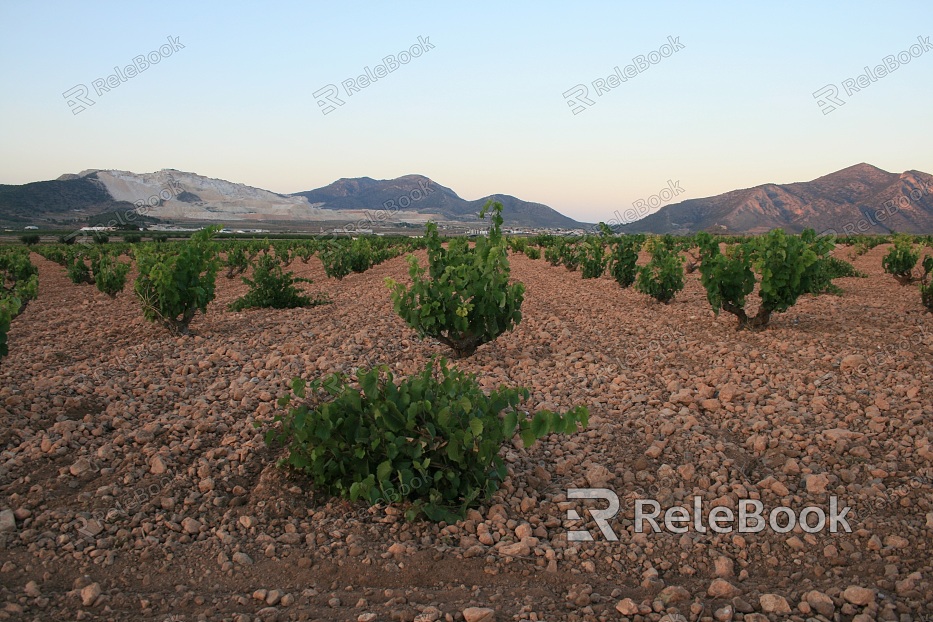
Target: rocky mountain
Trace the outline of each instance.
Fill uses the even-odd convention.
[[[587,226],[559,213],[546,205],[524,201],[513,196],[497,194],[470,201],[461,198],[454,191],[420,175],[407,175],[393,180],[375,180],[367,177],[339,180],[325,187],[292,195],[305,197],[310,203],[323,209],[352,210],[388,213],[406,211],[439,217],[444,220],[459,221],[477,221],[477,215],[488,199],[503,203],[503,216],[508,226],[563,228],[573,229]]]
[[[721,233],[758,233],[777,228],[796,233],[809,227],[819,232],[833,230],[840,234],[851,233],[888,233],[892,231],[911,233],[933,233],[933,176],[913,169],[897,175],[867,164],[861,163],[811,181],[786,184],[767,184],[706,198],[692,199],[663,207],[653,214],[618,228],[623,233],[664,233],[685,234],[703,230]]]
[[[494,195],[473,201],[462,199],[454,191],[420,175],[408,175],[392,180],[375,180],[370,178],[342,179],[322,188],[286,195],[227,181],[171,169],[142,174],[126,171],[93,169],[63,176],[56,180],[20,185],[0,185],[0,222],[17,225],[53,222],[81,222],[99,214],[142,205],[146,216],[162,220],[230,223],[279,221],[288,223],[335,221],[357,222],[369,218],[376,222],[424,222],[428,220],[478,222],[477,214],[488,198],[502,201],[507,226],[546,228],[581,228],[585,226],[542,204],[527,202],[508,195]]]

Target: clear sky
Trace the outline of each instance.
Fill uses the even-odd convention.
[[[933,34],[933,2],[482,2],[460,3],[398,2],[57,2],[0,0],[0,84],[0,183],[27,183],[89,168],[113,168],[146,173],[169,167],[286,193],[318,188],[342,177],[392,178],[409,173],[423,174],[470,200],[497,192],[543,203],[579,220],[601,221],[677,181],[685,192],[674,200],[707,196],[762,183],[808,180],[863,161],[897,173],[912,168],[933,173],[933,122],[933,50],[927,49],[889,74],[848,95],[842,83],[879,64]],[[434,47],[348,97],[341,84],[417,43],[422,36]],[[165,44],[173,36],[183,47],[98,96],[93,83]],[[634,57],[661,50],[670,55],[604,93],[595,94],[593,81],[626,69]],[[62,93],[84,83],[94,104],[75,115]],[[834,83],[844,104],[825,115],[812,94]],[[324,115],[314,93],[332,83],[338,87],[343,105]],[[589,87],[590,104],[575,116],[563,94],[581,82]],[[662,50],[669,37],[684,47]]]

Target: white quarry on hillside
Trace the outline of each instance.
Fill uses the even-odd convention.
[[[333,210],[325,210],[309,203],[305,197],[280,195],[269,191],[223,180],[170,169],[140,174],[118,170],[95,170],[81,171],[80,176],[95,173],[115,200],[150,206],[145,213],[156,218],[229,221],[234,220],[332,220],[344,218],[342,214]]]

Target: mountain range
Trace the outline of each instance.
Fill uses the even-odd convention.
[[[140,174],[117,170],[92,169],[53,180],[17,185],[0,185],[0,223],[15,226],[88,222],[98,215],[135,209],[149,218],[178,222],[214,222],[236,225],[277,222],[288,225],[335,223],[423,223],[429,220],[479,224],[478,213],[489,198],[501,202],[507,227],[565,229],[593,229],[590,225],[572,219],[543,204],[525,201],[509,195],[495,194],[472,201],[461,198],[454,191],[422,175],[408,175],[390,180],[376,180],[368,177],[340,179],[324,187],[292,194],[283,194],[172,169]],[[761,233],[777,227],[795,233],[807,228],[841,233],[933,233],[933,176],[913,169],[897,175],[862,162],[811,181],[785,184],[770,183],[705,198],[691,199],[668,205],[639,220],[615,227],[621,233],[662,233],[687,234],[703,230],[718,233]]]
[[[808,227],[819,232],[831,230],[843,234],[904,232],[927,234],[933,232],[933,175],[914,170],[898,174],[888,172],[868,164],[861,163],[807,182],[784,184],[765,184],[706,198],[692,199],[665,206],[656,212],[615,229],[624,233],[661,233],[684,234],[705,231],[720,233],[760,233],[777,227],[796,234]]]
[[[495,194],[472,201],[461,198],[452,190],[420,175],[408,175],[391,180],[377,180],[369,178],[340,179],[325,187],[288,195],[172,169],[142,174],[125,171],[92,169],[76,174],[66,174],[55,180],[16,185],[0,185],[0,222],[14,225],[82,222],[102,213],[129,211],[140,205],[145,216],[165,221],[220,222],[231,224],[247,222],[322,223],[370,221],[374,223],[421,223],[431,220],[481,224],[477,216],[488,199],[503,203],[503,216],[508,226],[536,228],[579,229],[588,226],[563,215],[545,205],[525,201],[509,195]]]

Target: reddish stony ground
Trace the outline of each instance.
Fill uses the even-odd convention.
[[[192,325],[195,335],[177,339],[144,320],[131,291],[111,300],[90,286],[72,286],[60,267],[33,255],[40,270],[40,295],[13,324],[10,354],[0,365],[0,618],[14,620],[214,621],[377,620],[929,620],[933,610],[933,382],[933,316],[924,314],[915,287],[902,287],[879,269],[885,246],[853,260],[870,278],[839,279],[844,296],[805,297],[763,333],[736,332],[732,316],[713,317],[696,273],[669,307],[603,279],[583,281],[578,273],[513,256],[513,276],[528,286],[521,326],[457,365],[478,375],[485,386],[523,385],[532,389],[532,408],[590,406],[590,429],[572,436],[554,436],[529,449],[506,447],[510,478],[493,500],[454,526],[404,522],[395,506],[371,510],[314,494],[302,480],[272,466],[279,453],[267,448],[253,422],[270,418],[290,379],[384,363],[403,374],[419,369],[442,346],[417,337],[394,313],[382,279],[407,275],[404,257],[339,281],[327,280],[317,259],[291,267],[330,295],[334,304],[303,310],[231,312],[225,307],[246,289],[239,280],[218,279],[218,299]],[[704,507],[736,507],[739,499],[760,499],[765,507],[828,507],[831,494],[847,507],[851,533],[711,533],[634,533],[634,499],[656,498],[664,509],[701,497]],[[567,500],[568,487],[609,487],[619,495],[622,510],[610,524],[619,540],[607,542],[592,520],[570,522],[567,511],[601,507],[593,501]],[[568,542],[567,531],[587,527],[594,542]]]

